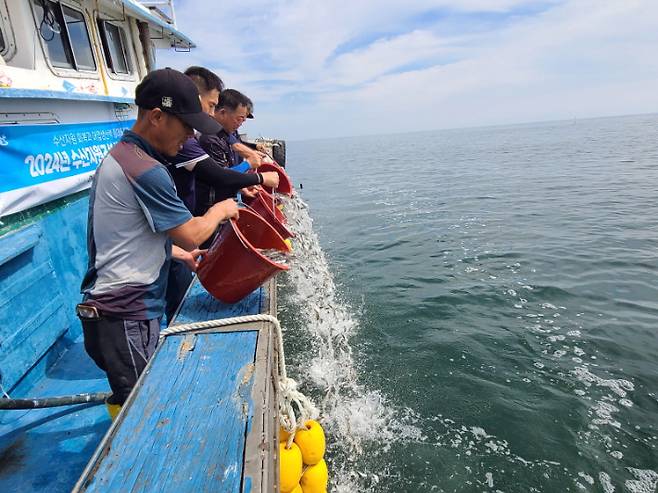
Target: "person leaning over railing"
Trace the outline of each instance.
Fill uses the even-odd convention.
[[[238,143],[232,146],[234,166],[238,165],[246,161],[242,154],[237,151],[241,149],[240,145],[250,149],[254,152],[260,157],[262,162],[263,158],[271,159],[268,155],[262,152],[252,149],[243,142],[238,129],[236,129],[232,134],[235,138]],[[247,119],[254,119],[253,108],[253,103],[250,98],[246,97],[247,103],[248,103],[247,108],[248,112],[246,118]]]
[[[200,145],[197,139],[200,135],[195,135],[187,140],[177,155],[171,160],[172,164],[169,168],[177,188],[177,193],[192,212],[197,211],[194,193],[199,181],[205,186],[219,191],[219,195],[225,198],[235,196],[238,191],[243,188],[263,184],[269,187],[277,187],[279,175],[275,172],[247,174],[228,169],[223,161],[217,161],[215,156],[210,156]],[[221,79],[211,71],[203,67],[194,66],[188,68],[185,72],[193,81],[199,90],[203,111],[213,117],[219,100],[219,94],[223,87]]]
[[[236,166],[234,150],[246,146],[238,141],[234,134],[246,119],[250,112],[251,100],[237,90],[231,89],[226,89],[221,92],[218,105],[214,113],[214,118],[222,127],[221,132],[204,134],[199,137],[199,143],[203,149],[214,161],[222,166],[230,168]],[[227,197],[225,191],[197,182],[196,193],[196,210],[198,214],[218,200]],[[248,169],[252,162],[251,158],[247,158],[247,162],[236,168]],[[260,161],[260,152],[257,157]]]
[[[206,209],[201,210],[196,208],[195,191],[198,185],[212,191],[211,204],[235,196],[241,189],[262,184],[269,187],[278,187],[279,175],[275,172],[247,174],[226,168],[214,161],[199,144],[196,134],[187,139],[176,156],[171,160],[171,164],[168,168],[173,177],[178,195],[183,201],[190,211],[204,214]],[[194,265],[174,259],[170,266],[166,297],[166,319],[170,322],[184,297],[187,289],[193,278]],[[221,79],[211,71],[203,67],[194,66],[187,69],[185,73],[194,83],[199,91],[201,103],[204,112],[212,116],[218,103],[219,94],[223,87]]]
[[[165,309],[165,293],[170,262],[173,255],[195,266],[199,245],[214,233],[221,222],[238,215],[237,205],[232,199],[217,203],[202,216],[194,218],[177,194],[172,178],[163,164],[168,156],[175,156],[195,129],[204,132],[218,132],[220,126],[202,109],[198,91],[194,83],[182,73],[168,68],[149,73],[137,87],[135,102],[138,107],[137,120],[133,126],[110,151],[98,167],[91,187],[88,222],[88,269],[82,283],[83,302],[77,306],[77,312],[82,321],[85,349],[98,366],[105,371],[112,391],[107,403],[110,414],[114,417],[128,396],[156,347],[162,317]]]

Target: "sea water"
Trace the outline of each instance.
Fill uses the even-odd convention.
[[[285,212],[295,233],[290,271],[281,276],[281,315],[290,372],[320,407],[327,433],[331,491],[560,492],[655,492],[658,472],[658,115],[641,116],[288,143],[288,168],[301,196],[287,201]]]

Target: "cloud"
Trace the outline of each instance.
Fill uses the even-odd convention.
[[[561,1],[485,0],[396,2],[388,0],[345,3],[292,0],[285,2],[262,1],[252,4],[190,0],[176,3],[179,27],[197,41],[199,48],[186,55],[159,52],[161,63],[181,68],[194,63],[210,67],[223,77],[228,86],[242,90],[256,102],[256,118],[245,129],[248,133],[297,138],[400,132],[440,128],[627,113],[658,111],[658,30],[654,29],[658,13],[658,2],[651,0],[567,0]]]

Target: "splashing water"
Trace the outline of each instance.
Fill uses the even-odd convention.
[[[320,398],[321,418],[327,432],[333,491],[344,492],[362,490],[379,482],[379,475],[373,471],[363,471],[363,454],[373,455],[372,447],[380,448],[383,442],[388,447],[403,437],[420,439],[420,431],[413,424],[413,414],[409,409],[402,412],[392,409],[380,392],[367,390],[360,382],[350,340],[360,328],[356,316],[348,305],[339,299],[333,277],[321,247],[305,202],[298,196],[284,202],[290,228],[297,235],[293,240],[292,269],[287,273],[287,281],[291,290],[289,298],[295,312],[303,317],[303,334],[293,334],[297,337],[307,337],[312,340],[303,351],[307,359],[299,367],[303,382],[310,380],[314,388],[314,397]],[[307,349],[312,348],[310,356]]]
[[[262,255],[266,257],[271,261],[280,265],[287,265],[289,260],[289,256],[287,253],[274,249],[260,249],[259,251]]]
[[[335,301],[344,304],[355,325],[347,330],[353,375],[363,394],[351,393],[339,378],[346,369],[329,357],[318,357],[330,351],[304,311],[315,317],[289,274],[280,275],[282,300],[296,297],[296,306],[280,305],[289,320],[286,345],[297,376],[319,405],[333,382],[343,406],[324,405],[330,448],[328,455],[333,482],[353,491],[476,492],[616,492],[656,490],[658,435],[656,428],[656,345],[655,226],[656,145],[651,145],[658,121],[655,116],[592,121],[578,129],[558,124],[301,142],[291,147],[291,163],[314,161],[295,170],[299,179],[312,185],[303,190],[336,281]],[[352,454],[338,432],[373,424],[360,407],[379,406],[385,427],[397,434],[393,443],[386,443],[385,433],[358,439],[362,452]],[[401,163],[420,148],[426,156],[411,173]],[[388,180],[373,181],[369,163],[375,161]],[[405,424],[418,432],[401,438],[396,432]],[[632,154],[636,164],[619,166],[619,157]],[[346,480],[335,481],[335,476],[354,471]],[[337,336],[344,329],[338,326],[326,329]]]
[[[478,426],[469,428],[439,414],[431,419],[431,430],[425,432],[418,415],[411,407],[394,407],[382,392],[368,388],[360,382],[358,358],[349,343],[359,330],[357,314],[339,295],[325,255],[320,246],[306,203],[298,196],[285,201],[285,210],[290,227],[295,234],[291,259],[292,268],[286,275],[288,292],[286,298],[289,305],[281,308],[296,318],[302,317],[301,326],[285,334],[286,344],[295,343],[289,362],[296,360],[298,366],[292,370],[301,376],[297,381],[312,383],[311,395],[320,403],[321,419],[328,435],[328,459],[331,475],[332,491],[343,492],[386,490],[385,482],[400,474],[391,471],[390,448],[416,442],[438,450],[459,449],[467,457],[498,456],[512,464],[545,472],[558,468],[560,463],[541,460],[527,460],[513,453],[506,441],[491,435]],[[428,479],[416,485],[422,490],[434,491],[437,486],[436,470],[428,471]],[[494,477],[488,472],[480,480],[464,481],[470,485],[490,485]],[[469,476],[477,474],[466,466]]]
[[[551,477],[564,484],[571,483],[579,490],[598,480],[604,491],[614,491],[609,476],[603,471],[595,478],[583,472],[567,471],[564,464],[542,459],[529,460],[515,454],[507,441],[490,434],[479,426],[467,426],[446,416],[432,416],[426,424],[413,409],[392,404],[390,398],[377,389],[368,388],[359,372],[359,356],[350,344],[359,329],[359,313],[341,298],[326,258],[313,227],[307,204],[298,196],[284,201],[290,228],[296,235],[289,261],[292,269],[285,274],[286,301],[282,307],[284,317],[297,319],[297,324],[287,324],[286,345],[293,345],[289,355],[289,363],[294,361],[298,380],[311,386],[305,389],[319,405],[323,424],[327,432],[331,490],[339,492],[366,491],[387,491],[390,483],[406,483],[390,459],[412,442],[435,450],[438,455],[452,449],[463,458],[466,474],[462,476],[463,484],[496,490],[492,485],[496,477],[493,472],[471,469],[473,459],[494,457],[508,464],[507,475],[520,468],[546,479]],[[620,399],[633,390],[633,383],[622,379],[605,380],[592,374],[584,363],[572,372],[585,387],[594,386],[608,389]],[[433,469],[415,486],[421,491],[449,491],[450,486],[436,476],[437,471]],[[602,419],[616,411],[594,404],[592,412]],[[559,311],[564,308],[546,304],[543,309]],[[638,483],[651,482],[652,478],[637,478]],[[568,335],[578,339],[581,333],[571,331]],[[528,485],[528,491],[541,491]],[[579,354],[579,346],[574,346],[574,353]]]

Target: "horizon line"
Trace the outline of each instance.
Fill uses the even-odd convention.
[[[406,131],[402,132],[371,133],[363,134],[326,137],[315,137],[299,139],[282,139],[288,142],[305,142],[323,140],[330,140],[350,138],[356,138],[371,137],[393,135],[405,135],[443,131],[448,131],[472,129],[500,128],[518,126],[524,126],[536,124],[546,124],[555,123],[584,121],[601,119],[643,116],[658,115],[658,111],[650,111],[652,112],[640,113],[620,114],[599,116],[566,118],[543,120],[528,121],[509,123],[502,123],[483,125],[477,125],[457,127],[446,127],[431,129]]]

